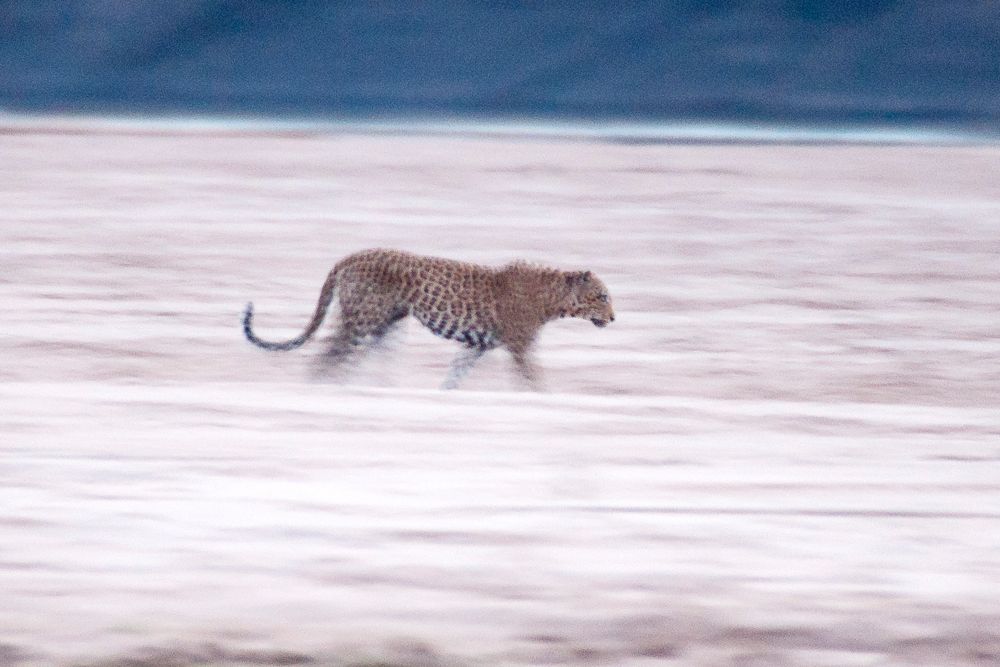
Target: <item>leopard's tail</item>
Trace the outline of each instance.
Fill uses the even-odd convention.
[[[313,317],[302,334],[295,338],[284,342],[271,342],[262,340],[255,335],[252,330],[253,304],[248,303],[243,316],[243,330],[246,337],[253,344],[264,349],[275,351],[285,351],[295,349],[306,343],[321,325],[332,301],[336,284],[336,270],[330,272],[322,288],[320,295]]]

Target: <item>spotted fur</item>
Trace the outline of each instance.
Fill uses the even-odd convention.
[[[436,335],[462,344],[465,349],[453,363],[445,387],[453,388],[484,352],[502,346],[512,353],[516,369],[531,385],[537,385],[538,373],[528,354],[540,328],[548,321],[562,317],[584,318],[601,327],[616,319],[605,285],[589,271],[564,271],[517,262],[498,268],[392,250],[374,249],[348,256],[336,265],[326,278],[313,317],[300,336],[285,342],[266,342],[252,332],[253,307],[248,303],[242,325],[248,341],[267,350],[292,350],[306,343],[319,328],[336,294],[342,318],[326,357],[329,362],[340,363],[349,353],[369,339],[379,340],[404,318],[412,315]]]

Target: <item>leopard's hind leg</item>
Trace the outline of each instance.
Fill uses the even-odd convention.
[[[313,379],[318,381],[329,380],[341,380],[344,373],[349,363],[355,359],[361,344],[342,328],[338,328],[326,343],[326,348],[314,361],[312,372]]]
[[[403,320],[409,315],[409,309],[402,306],[398,306],[392,310],[382,323],[375,328],[371,335],[371,348],[379,350],[386,349],[388,346],[387,341],[392,338],[393,334],[399,330]]]
[[[354,308],[342,308],[341,319],[335,332],[328,342],[327,349],[317,360],[314,376],[318,378],[328,378],[339,379],[346,367],[358,360],[361,354],[369,350],[381,348],[387,335],[397,328],[401,322],[408,314],[408,309],[399,306],[387,300],[370,299]]]

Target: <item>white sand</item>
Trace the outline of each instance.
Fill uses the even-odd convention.
[[[0,132],[0,337],[6,351],[0,369],[0,665],[284,664],[379,659],[401,664],[978,665],[1000,664],[1000,149],[994,147],[646,146],[498,139],[66,131]],[[411,324],[387,352],[364,359],[345,386],[310,382],[310,361],[322,348],[266,354],[242,340],[239,313],[253,299],[261,337],[292,337],[308,319],[326,270],[350,251],[382,245],[494,264],[521,257],[596,272],[609,284],[619,318],[603,331],[581,320],[549,324],[537,352],[549,391],[519,392],[503,351],[485,359],[458,393],[437,391],[456,347]]]

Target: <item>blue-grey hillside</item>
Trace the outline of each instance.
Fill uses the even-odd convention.
[[[748,3],[731,1],[475,3],[441,0],[418,3],[251,0],[94,0],[74,2],[0,1],[0,109],[28,111],[202,112],[342,116],[462,114],[467,115],[837,123],[948,124],[988,130],[1000,119],[1000,4],[980,1],[792,0]]]

